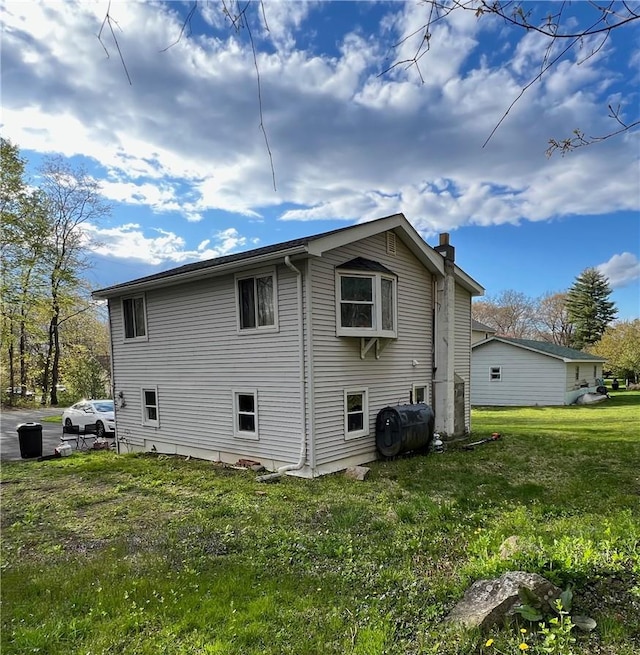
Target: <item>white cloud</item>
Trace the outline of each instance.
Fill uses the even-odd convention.
[[[621,288],[640,280],[640,262],[637,255],[627,252],[614,255],[606,262],[597,266],[599,272],[606,276],[612,289]]]
[[[232,253],[246,245],[247,239],[240,235],[235,228],[230,228],[214,233],[211,239],[204,240],[194,249],[188,249],[184,239],[173,232],[157,228],[153,230],[157,236],[147,236],[140,225],[133,223],[109,228],[102,228],[88,224],[84,226],[90,243],[90,249],[96,254],[110,258],[123,259],[154,265],[170,262],[179,263],[209,259]]]
[[[203,17],[213,26],[210,35],[192,35],[165,52],[158,52],[177,39],[184,20],[170,3],[112,3],[110,12],[121,28],[116,34],[134,85],[129,86],[112,40],[105,38],[109,59],[95,37],[109,5],[68,2],[8,2],[3,37],[3,133],[25,150],[91,156],[108,174],[102,185],[108,198],[159,212],[178,212],[190,221],[205,220],[212,209],[260,219],[267,209],[293,205],[299,209],[282,211],[283,220],[366,219],[403,211],[425,229],[440,230],[470,224],[485,225],[545,220],[558,216],[638,209],[637,144],[628,137],[547,161],[543,152],[550,137],[561,138],[578,126],[590,135],[608,132],[603,92],[611,79],[606,50],[576,69],[567,62],[550,73],[518,102],[485,149],[482,145],[545,52],[539,39],[526,35],[517,44],[513,65],[496,66],[493,55],[474,60],[483,27],[470,12],[457,12],[454,23],[434,28],[431,49],[420,62],[424,85],[415,70],[398,67],[382,78],[388,43],[397,43],[424,24],[425,9],[417,3],[390,3],[383,41],[364,37],[356,24],[329,56],[295,44],[308,36],[306,19],[317,8],[315,3],[266,3],[273,47],[259,50],[263,119],[273,157],[277,187],[274,191],[268,152],[262,134],[252,51],[221,20],[217,4],[203,5]],[[174,233],[152,237],[152,246],[175,262],[186,247]],[[414,55],[416,42],[409,38],[391,54],[396,62]],[[132,233],[143,249],[148,236]]]

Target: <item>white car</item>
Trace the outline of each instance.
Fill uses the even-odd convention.
[[[102,400],[84,400],[77,403],[65,410],[62,415],[62,423],[66,426],[78,426],[83,429],[86,425],[95,424],[96,428],[96,435],[101,438],[107,434],[115,434],[114,400],[108,399]]]

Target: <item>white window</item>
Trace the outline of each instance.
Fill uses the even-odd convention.
[[[414,383],[412,391],[412,400],[414,404],[423,403],[428,404],[428,385],[415,385]]]
[[[397,337],[396,314],[396,277],[380,273],[348,272],[338,271],[336,283],[337,313],[337,335],[342,336],[370,336]]]
[[[345,439],[350,439],[369,435],[368,389],[349,389],[345,390],[344,395],[345,435]]]
[[[579,381],[580,368],[579,365],[576,366],[575,381]]]
[[[124,322],[124,331],[125,339],[133,339],[146,338],[147,331],[146,328],[146,313],[144,296],[137,296],[135,297],[123,298],[122,303],[122,307]]]
[[[277,295],[275,270],[248,277],[236,276],[236,290],[238,313],[238,326],[239,330],[277,329]]]
[[[152,388],[143,388],[142,391],[143,419],[143,425],[155,427],[159,427],[158,395],[156,386]]]
[[[234,436],[239,438],[259,440],[258,421],[258,407],[257,390],[234,390],[233,395],[234,427]]]
[[[499,366],[493,366],[491,367],[490,368],[490,380],[493,381],[501,381],[501,367]]]

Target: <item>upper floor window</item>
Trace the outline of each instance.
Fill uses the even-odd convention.
[[[501,367],[499,366],[492,366],[490,369],[490,380],[493,381],[501,381]]]
[[[125,339],[146,338],[146,320],[145,301],[144,296],[137,296],[122,299],[122,303],[124,322],[124,329]]]
[[[337,335],[342,336],[370,336],[397,337],[396,314],[396,297],[397,279],[393,273],[378,263],[359,258],[349,262],[336,270],[337,326]]]
[[[264,274],[247,277],[236,277],[236,287],[238,307],[238,325],[240,330],[248,330],[277,327],[277,302],[275,270]]]

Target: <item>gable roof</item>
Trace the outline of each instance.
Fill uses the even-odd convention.
[[[525,339],[492,336],[486,339],[472,345],[472,350],[482,347],[487,344],[493,342],[500,342],[520,348],[556,358],[568,363],[585,361],[594,363],[608,361],[604,358],[574,349],[547,342]]]
[[[188,264],[147,276],[94,291],[92,296],[97,299],[104,299],[229,273],[247,267],[263,265],[285,257],[304,258],[311,256],[321,257],[325,252],[386,231],[393,231],[397,236],[431,273],[444,277],[444,257],[428,245],[411,225],[403,214],[399,213],[390,216],[318,234],[279,243],[243,252]],[[458,267],[454,265],[455,280],[473,295],[482,295],[485,289]]]
[[[472,319],[472,330],[477,331],[495,333],[496,331],[495,329],[480,322],[475,320],[476,319]]]

